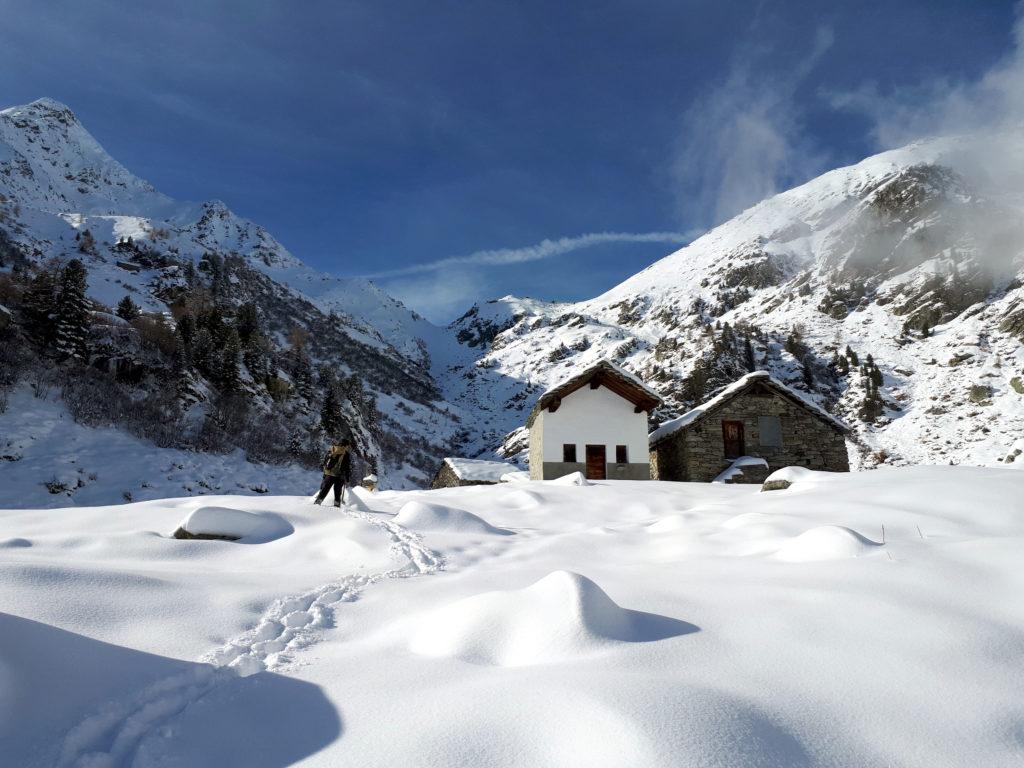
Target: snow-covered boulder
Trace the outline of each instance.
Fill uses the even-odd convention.
[[[293,526],[281,516],[270,512],[253,513],[231,508],[210,506],[199,508],[190,513],[172,536],[178,539],[210,539],[232,541],[239,541],[243,543],[263,543],[284,537],[294,532]]]
[[[461,509],[416,501],[410,501],[403,505],[395,517],[394,522],[412,530],[451,533],[460,533],[510,535],[511,531],[493,526],[478,516]]]
[[[762,491],[767,491],[787,489],[795,482],[799,480],[808,479],[815,474],[812,470],[796,466],[790,466],[778,470],[772,473],[767,477],[762,485]]]

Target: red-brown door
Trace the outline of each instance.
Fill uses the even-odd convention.
[[[725,457],[732,459],[745,455],[744,433],[742,421],[723,420],[722,423],[724,450]]]
[[[601,480],[606,479],[606,447],[603,445],[586,445],[586,479]]]

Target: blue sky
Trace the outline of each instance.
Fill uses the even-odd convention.
[[[46,95],[66,102],[115,158],[171,196],[195,200],[221,198],[234,210],[267,226],[291,251],[315,267],[341,275],[368,275],[435,321],[448,321],[475,301],[511,293],[550,299],[578,299],[596,295],[674,249],[674,242],[728,217],[762,197],[874,152],[900,134],[881,128],[893,99],[918,100],[921,114],[938,91],[978,81],[1014,51],[1014,3],[1000,0],[903,0],[845,2],[681,0],[674,2],[196,2],[31,2],[0,0],[0,104],[8,106]],[[441,271],[428,265],[455,257],[464,260]],[[643,234],[643,238],[592,237],[596,233]]]

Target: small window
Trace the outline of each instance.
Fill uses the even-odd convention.
[[[628,453],[626,445],[616,445],[616,463],[621,464],[628,463]]]
[[[760,445],[766,447],[782,447],[782,435],[780,418],[776,416],[758,416],[759,438]]]
[[[563,463],[577,463],[577,453],[575,444],[563,444]]]

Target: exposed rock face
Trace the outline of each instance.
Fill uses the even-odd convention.
[[[709,482],[729,467],[734,459],[726,457],[722,421],[737,421],[742,423],[743,443],[740,453],[765,459],[771,472],[787,466],[800,466],[822,471],[849,471],[849,464],[845,437],[836,428],[811,411],[773,392],[758,391],[758,393],[744,392],[732,398],[690,426],[681,429],[658,444],[651,452],[652,472],[656,479]],[[777,418],[781,429],[781,441],[770,440],[763,432],[766,418]],[[763,442],[779,442],[779,445],[767,445]]]

